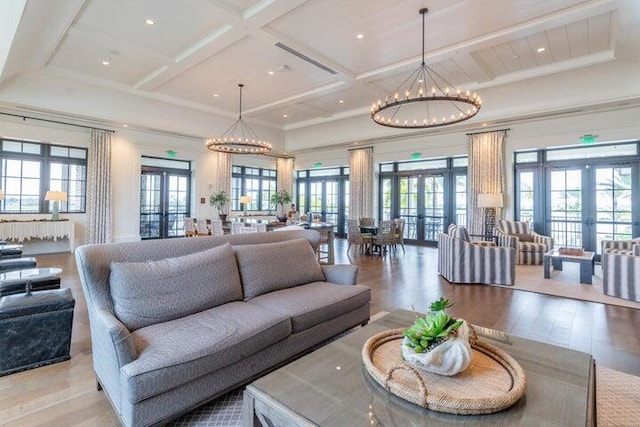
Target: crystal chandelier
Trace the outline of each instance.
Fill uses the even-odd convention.
[[[481,98],[475,93],[458,89],[437,72],[425,64],[425,16],[429,9],[423,7],[419,12],[422,16],[422,61],[418,68],[406,78],[400,86],[395,90],[393,95],[373,103],[371,110],[371,118],[378,124],[389,127],[408,129],[429,128],[455,124],[469,119],[476,115],[481,107]]]
[[[239,84],[240,97],[239,108],[239,116],[235,123],[219,137],[209,138],[205,141],[208,149],[214,151],[235,154],[264,154],[270,152],[272,148],[271,144],[266,141],[260,140],[253,130],[247,124],[242,117],[242,94],[243,84]]]

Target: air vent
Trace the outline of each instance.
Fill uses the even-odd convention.
[[[280,42],[278,42],[274,45],[282,49],[315,66],[323,70],[332,74],[332,75],[336,75],[339,73],[332,69],[314,60],[303,54],[288,46],[287,46]]]

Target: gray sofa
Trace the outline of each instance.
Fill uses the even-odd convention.
[[[290,231],[91,245],[80,246],[76,251],[76,261],[89,312],[94,370],[98,380],[123,424],[129,426],[161,424],[278,366],[343,331],[367,322],[369,318],[370,288],[356,284],[357,267],[349,265],[319,265],[314,251],[321,237],[315,230]]]

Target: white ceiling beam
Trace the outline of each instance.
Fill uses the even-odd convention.
[[[0,3],[0,80],[1,80],[7,77],[5,73],[5,65],[9,56],[10,50],[17,32],[18,26],[23,14],[26,3],[26,0],[17,0],[12,2],[4,2]]]

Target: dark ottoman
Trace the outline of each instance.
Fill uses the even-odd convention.
[[[75,301],[69,288],[64,289],[39,291],[29,294],[20,294],[5,296],[0,299],[0,357],[0,376],[38,367],[70,359],[70,351],[72,324]]]

